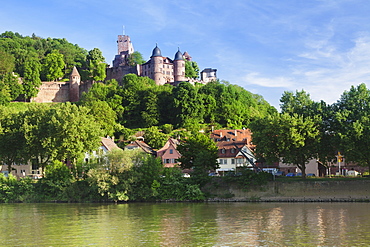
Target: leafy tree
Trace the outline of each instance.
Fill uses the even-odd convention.
[[[178,151],[180,152],[181,156],[178,160],[182,169],[193,169],[192,175],[191,175],[195,182],[196,183],[202,186],[208,181],[208,171],[217,169],[219,165],[217,161],[218,156],[217,153],[218,149],[214,141],[209,138],[208,136],[198,133],[181,142],[178,147]]]
[[[129,66],[136,66],[136,65],[145,63],[145,59],[144,61],[142,54],[140,52],[136,51],[131,54],[130,54],[128,58],[128,62]]]
[[[154,126],[150,127],[145,130],[144,138],[146,143],[153,148],[158,149],[162,148],[166,142],[168,138],[169,137],[165,134],[159,131],[158,127]]]
[[[43,65],[43,72],[46,79],[46,80],[53,81],[58,80],[58,79],[63,77],[64,75],[63,69],[65,68],[65,64],[63,59],[63,55],[58,52],[57,50],[54,50],[46,56]]]
[[[370,91],[365,84],[361,84],[356,87],[352,86],[350,90],[343,93],[339,101],[334,105],[335,113],[335,124],[337,127],[337,133],[341,141],[341,148],[347,162],[354,162],[360,165],[368,166],[370,171],[370,158],[368,154],[370,150],[369,140],[370,132]]]
[[[117,117],[116,114],[106,101],[91,101],[86,103],[82,104],[90,110],[89,113],[90,115],[94,116],[96,122],[100,125],[102,130],[102,134],[105,136],[107,135],[112,136],[115,130],[116,122]]]
[[[23,122],[23,135],[25,139],[26,147],[26,155],[27,159],[31,161],[34,166],[39,167],[44,171],[46,166],[53,161],[56,157],[58,150],[58,144],[54,140],[55,135],[58,135],[58,133],[53,131],[56,129],[51,125],[52,117],[50,107],[46,105],[42,104],[33,104],[22,114]]]
[[[253,133],[253,141],[256,145],[256,153],[260,156],[264,157],[268,162],[276,162],[281,158],[284,163],[293,164],[297,166],[302,172],[302,177],[305,178],[305,173],[306,165],[310,159],[317,157],[317,146],[320,136],[320,130],[316,119],[309,117],[304,118],[304,117],[296,114],[290,115],[286,113],[281,114],[276,114],[253,122],[250,126]]]
[[[174,114],[175,112],[176,125],[179,127],[185,123],[191,118],[199,120],[201,119],[200,117],[202,110],[203,104],[202,100],[199,96],[195,87],[187,82],[181,82],[177,87],[173,89],[174,105]]]
[[[2,111],[2,115],[0,117],[0,161],[3,165],[7,165],[7,169],[9,173],[11,173],[13,164],[19,164],[25,162],[25,145],[26,141],[23,134],[22,129],[22,124],[23,120],[20,114],[15,113],[11,112]]]
[[[64,103],[52,109],[51,114],[52,118],[50,123],[53,129],[54,135],[53,141],[54,141],[58,151],[56,158],[59,160],[67,159],[71,161],[75,164],[78,157],[86,152],[90,152],[98,148],[101,140],[100,138],[102,133],[100,125],[95,120],[93,116],[89,115],[89,111],[86,107],[81,107],[68,103]]]
[[[9,104],[9,103],[12,99],[11,92],[8,85],[1,81],[0,82],[0,105],[5,105]]]
[[[29,98],[36,97],[38,93],[38,89],[41,85],[41,82],[40,75],[42,67],[40,62],[39,61],[36,57],[28,57],[25,62],[24,65],[24,84],[23,82],[24,93],[28,99]]]
[[[106,64],[104,63],[105,59],[102,54],[102,52],[97,48],[95,48],[89,52],[87,56],[87,64],[89,69],[90,77],[93,81],[102,81],[105,79],[106,75]]]
[[[14,66],[15,58],[10,54],[0,49],[0,76],[5,74],[13,72],[15,64]]]
[[[4,89],[7,88],[9,93],[10,98],[6,96],[6,91],[3,95],[3,100],[10,101],[16,100],[23,92],[23,85],[20,83],[19,78],[16,74],[10,73],[8,73],[3,76]]]
[[[197,79],[199,76],[199,68],[197,63],[193,61],[191,61],[185,60],[185,77],[190,78]]]

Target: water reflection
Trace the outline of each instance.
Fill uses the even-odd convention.
[[[131,204],[0,204],[1,223],[0,228],[0,242],[2,246],[86,246],[90,245],[99,246],[301,246],[365,246],[370,245],[370,215],[369,204],[365,203],[175,203],[171,204],[161,203],[156,204],[142,203]]]

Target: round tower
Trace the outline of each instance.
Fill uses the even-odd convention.
[[[70,76],[69,89],[69,98],[70,102],[75,102],[79,101],[80,97],[80,86],[81,78],[79,73],[76,67],[74,65],[72,72]]]
[[[174,66],[174,81],[176,82],[185,81],[185,62],[183,58],[183,56],[179,49],[178,50],[177,52],[176,52],[173,64]]]
[[[163,64],[163,58],[161,54],[161,50],[159,49],[157,45],[156,46],[153,50],[151,58],[151,70],[150,68],[151,74],[151,79],[153,79],[156,83],[158,85],[162,85],[164,84],[163,79],[164,81],[162,70]]]

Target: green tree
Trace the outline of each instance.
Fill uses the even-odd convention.
[[[197,79],[199,76],[199,68],[197,63],[193,61],[191,61],[185,60],[185,77],[190,78]]]
[[[24,81],[23,85],[25,97],[29,99],[29,98],[36,97],[38,93],[39,89],[37,89],[41,86],[41,82],[40,75],[42,67],[40,62],[39,61],[36,57],[27,57],[27,58],[24,64]]]
[[[54,50],[46,56],[43,65],[43,73],[47,81],[55,81],[64,76],[64,72],[63,71],[65,67],[65,64],[63,59],[63,55],[58,52],[57,50]]]
[[[144,61],[142,54],[140,52],[136,51],[131,54],[130,54],[128,58],[128,62],[129,66],[136,66],[136,65],[145,63],[145,59]]]
[[[218,164],[217,160],[218,156],[217,153],[218,149],[214,141],[209,138],[208,136],[198,133],[181,142],[178,147],[178,151],[180,152],[181,156],[178,160],[182,169],[193,169],[191,175],[195,182],[196,183],[202,186],[208,181],[208,173],[210,170],[214,170],[218,168]]]
[[[96,121],[94,117],[89,114],[89,109],[68,103],[64,103],[52,109],[51,114],[52,118],[50,123],[54,131],[53,140],[58,148],[57,159],[60,160],[69,159],[75,166],[78,157],[82,155],[86,152],[91,152],[95,150],[99,147],[102,133],[101,130],[101,126]]]
[[[9,173],[11,173],[13,164],[18,164],[26,162],[25,157],[25,145],[26,141],[23,134],[22,127],[23,119],[20,114],[8,111],[2,111],[2,115],[0,117],[0,161],[2,165],[6,165]]]
[[[89,69],[90,77],[93,81],[102,81],[105,79],[106,75],[106,68],[105,59],[102,54],[102,53],[98,48],[94,48],[94,49],[88,52],[87,59],[87,64]]]
[[[144,138],[146,143],[150,146],[155,149],[159,149],[163,147],[166,142],[168,138],[168,136],[160,131],[157,126],[153,126],[148,128],[145,130]]]
[[[195,119],[201,121],[201,116],[203,106],[203,102],[201,97],[197,94],[197,90],[194,86],[187,82],[181,82],[177,87],[173,89],[174,105],[173,103],[174,108],[174,112],[176,121],[176,126],[181,127],[185,123],[189,121],[189,119]]]
[[[369,139],[370,135],[370,91],[365,84],[361,84],[356,87],[352,86],[350,90],[343,93],[339,101],[334,106],[335,112],[335,126],[337,126],[337,133],[341,141],[341,149],[347,162],[354,162],[360,165],[368,166],[370,171],[370,158],[368,154],[370,151]]]
[[[281,159],[285,163],[296,165],[302,172],[302,177],[305,178],[306,165],[310,159],[317,157],[317,144],[320,138],[320,131],[317,119],[309,117],[305,117],[295,114],[290,115],[286,113],[281,114],[276,114],[253,122],[250,126],[253,133],[253,141],[256,146],[256,152],[259,157],[264,157],[269,162],[275,162]]]
[[[3,76],[3,82],[5,85],[4,89],[5,88],[8,88],[10,96],[10,101],[14,101],[15,100],[24,92],[23,89],[24,88],[22,84],[20,83],[20,79],[17,75],[12,73],[9,73]],[[4,99],[7,99],[6,93],[4,96],[3,94]]]
[[[94,116],[95,120],[101,127],[102,131],[102,135],[105,136],[107,135],[112,136],[115,130],[116,124],[117,115],[109,105],[107,102],[103,101],[90,101],[82,104],[90,110],[89,113],[90,115]]]
[[[15,58],[10,54],[0,49],[0,76],[5,74],[13,72],[15,64],[14,66]]]

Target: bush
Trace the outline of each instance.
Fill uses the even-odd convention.
[[[32,196],[34,187],[33,188],[33,183],[32,179],[28,178],[24,178],[19,180],[11,174],[6,177],[5,178],[4,174],[0,173],[0,202],[20,202],[29,201],[30,197]]]
[[[269,181],[273,181],[273,175],[269,173],[263,172],[259,172],[257,173],[247,168],[242,168],[235,174],[230,174],[230,176],[227,176],[223,177],[224,181],[230,183],[234,183],[238,184],[241,188],[247,189],[251,186],[260,186],[265,184]]]

